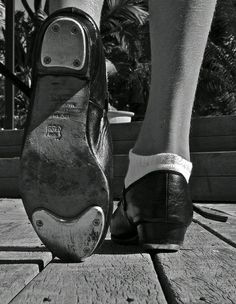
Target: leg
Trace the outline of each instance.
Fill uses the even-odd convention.
[[[67,7],[75,7],[80,9],[84,11],[92,17],[98,26],[99,26],[100,22],[101,10],[102,10],[103,0],[90,1],[88,0],[50,0],[50,4],[49,7],[50,13],[51,13],[59,9]]]
[[[105,60],[100,35],[93,17],[99,22],[98,2],[102,7],[102,1],[88,1],[88,5],[82,1],[50,1],[51,12],[56,9],[45,21],[40,28],[36,41],[33,71],[33,91],[31,99],[31,107],[26,130],[21,159],[21,192],[25,208],[34,228],[44,244],[57,256],[65,260],[80,261],[91,255],[105,237],[112,210],[110,185],[111,181],[111,139],[109,133],[109,126],[106,113],[107,106],[106,95],[106,81]]]
[[[146,248],[168,250],[178,250],[183,241],[186,230],[192,219],[192,203],[189,191],[188,180],[190,176],[192,165],[189,161],[190,157],[189,148],[189,135],[191,116],[195,92],[201,63],[215,7],[216,0],[150,0],[150,14],[152,57],[152,81],[149,102],[142,128],[134,148],[130,153],[130,159],[129,166],[125,181],[124,197],[119,207],[113,216],[111,226],[111,232],[113,240],[124,243],[137,239]]]
[[[189,146],[189,136],[191,115],[200,68],[211,23],[214,11],[216,0],[150,0],[150,19],[151,35],[152,57],[152,81],[148,107],[143,125],[137,141],[133,150],[136,153],[142,155],[150,155],[164,152],[175,153],[183,157],[188,160],[190,159]]]

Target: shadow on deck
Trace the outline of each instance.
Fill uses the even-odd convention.
[[[88,303],[157,303],[164,304],[171,303],[197,304],[206,303],[219,304],[236,303],[236,296],[235,292],[236,284],[236,204],[222,204],[212,205],[219,210],[226,212],[229,220],[225,223],[208,220],[197,214],[187,233],[184,247],[177,253],[152,253],[144,252],[135,246],[120,246],[113,243],[108,234],[104,243],[97,253],[82,263],[64,263],[52,256],[41,243],[30,224],[24,211],[21,199],[0,199],[0,303],[48,303],[65,304]]]

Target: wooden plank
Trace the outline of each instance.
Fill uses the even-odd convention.
[[[236,149],[236,136],[231,135],[227,135],[219,136],[221,135],[217,135],[215,136],[201,136],[191,137],[190,135],[190,148],[191,152],[202,152],[221,151],[235,151]]]
[[[210,117],[194,118],[192,121],[192,125],[190,139],[190,144],[192,152],[219,151],[231,151],[236,150],[236,130],[235,126],[236,118],[233,116],[225,116],[223,117]],[[111,125],[111,129],[115,154],[126,153],[132,148],[139,132],[142,122],[133,122],[129,124],[117,124]],[[0,132],[0,157],[19,156],[23,135],[23,130],[5,130]]]
[[[204,137],[190,137],[190,147],[192,152],[201,152],[222,151],[236,151],[236,136],[211,136],[207,137]],[[21,147],[21,136],[19,132],[18,133],[17,138],[9,136],[9,139],[4,139],[9,144],[5,144],[1,142],[1,135],[0,137],[0,158],[14,157],[18,157],[20,155]],[[135,139],[131,140],[120,140],[122,141],[113,140],[113,154],[128,154],[129,150],[132,149],[135,143]],[[14,132],[16,131],[11,131]],[[1,130],[0,133],[1,134]]]
[[[183,249],[177,253],[162,253],[154,255],[154,263],[168,303],[185,304],[194,303],[198,304],[202,303],[227,304],[231,304],[236,302],[236,295],[235,291],[236,285],[236,250],[213,235],[197,224],[192,224],[186,236],[185,244]]]
[[[223,116],[219,117],[207,117],[193,118],[191,128],[191,136],[194,137],[224,136],[235,136],[236,132],[236,116]],[[128,124],[115,124],[111,125],[111,129],[112,135],[114,141],[123,140],[134,140],[136,139],[141,126],[143,122],[133,122]],[[17,130],[11,131],[5,130],[0,132],[0,144],[9,144],[9,142],[13,142],[18,145],[22,142],[23,134],[23,130]]]
[[[190,137],[198,137],[221,136],[235,136],[236,132],[236,116],[223,116],[219,117],[210,117],[192,118],[191,131]],[[113,140],[135,140],[139,133],[142,123],[143,122],[133,122],[130,124],[115,124],[111,126]]]
[[[38,265],[36,264],[10,264],[8,265],[0,265],[0,303],[1,303],[5,304],[10,302],[39,272]]]
[[[16,215],[17,217],[16,221],[17,220],[21,220],[27,221],[28,219],[25,212],[23,204],[21,199],[6,199],[0,198],[0,221],[7,217],[7,219],[15,220]]]
[[[211,201],[218,202],[216,201],[223,202],[236,202],[236,176],[229,177],[225,176],[226,177],[219,176],[217,177],[191,177],[190,182],[190,187],[192,195],[192,199],[195,201],[205,201],[203,202]]]
[[[112,139],[116,141],[123,141],[125,140],[132,141],[136,140],[140,130],[142,123],[143,122],[131,122],[133,123],[125,124],[115,124],[111,125],[111,129]]]
[[[17,177],[19,176],[20,168],[20,162],[18,157],[16,158],[0,158],[0,177],[4,177],[8,178]]]
[[[30,252],[4,252],[0,251],[0,303],[7,303],[11,300],[45,267],[52,259],[51,253],[47,252],[36,252],[38,253]]]
[[[191,153],[191,157],[193,164],[193,176],[236,176],[236,151],[224,151],[222,152],[199,152]],[[19,158],[0,158],[0,177],[8,178],[13,177],[18,177],[20,170],[20,162]],[[128,155],[113,155],[114,169],[114,177],[118,176],[124,177],[126,173],[128,166]]]
[[[196,177],[199,176],[236,176],[236,152],[232,151],[228,152],[224,151],[225,152],[199,152],[191,153],[191,159],[193,163],[193,169],[192,176]],[[114,161],[114,177],[118,176],[124,177],[127,171],[128,165],[128,155],[114,155],[113,159]]]
[[[193,118],[192,120],[191,127],[190,136],[196,137],[201,136],[223,136],[227,135],[228,136],[230,135],[235,136],[236,132],[236,116],[214,116],[216,117],[210,116],[212,117],[205,117]]]
[[[190,148],[191,152],[201,152],[222,151],[235,151],[236,149],[236,136],[200,136],[196,137],[190,137]],[[133,148],[135,143],[135,139],[131,140],[124,140],[116,141],[118,140],[113,140],[113,153],[116,154],[128,154],[129,150]],[[1,146],[0,148],[0,158],[1,156]]]
[[[44,268],[45,268],[48,263],[52,261],[52,256],[51,252],[32,252],[6,251],[0,251],[0,265],[26,264],[34,264],[38,265],[38,270],[40,271]]]
[[[0,133],[0,145],[3,146],[20,145],[21,147],[23,136],[23,130],[1,130]]]
[[[14,200],[0,199],[0,303],[8,303],[52,260],[52,254],[49,252],[44,252],[45,248],[40,241],[29,222],[23,207],[22,200]]]
[[[47,252],[36,252],[38,253],[30,252],[13,252],[5,251],[7,252],[0,251],[0,303],[7,303],[11,300],[47,265],[52,259],[51,253]]]
[[[19,198],[20,196],[19,191],[19,187],[18,182],[19,184],[18,177],[7,178],[1,177],[0,180],[0,197],[7,198]]]
[[[234,186],[236,181],[236,152],[210,152],[202,153],[192,153],[192,158],[194,167],[192,176],[190,181],[192,192],[192,196],[194,200],[217,201],[236,201],[236,187]],[[13,159],[0,159],[0,196],[5,197],[19,197],[18,181],[19,167],[19,161],[18,157]],[[128,164],[128,155],[114,155],[114,197],[117,198],[122,189],[124,176],[126,172]]]
[[[191,177],[190,181],[190,185],[192,196],[193,201],[202,201],[206,202],[210,201],[217,202],[236,202],[236,186],[235,188],[236,181],[236,177],[232,176],[224,177],[219,176],[217,177]],[[20,197],[17,178],[5,178],[7,179],[2,178],[0,181],[0,196],[5,197],[14,198],[18,198]],[[113,182],[113,192],[114,198],[119,199],[121,195],[124,183],[124,177],[114,177]]]
[[[192,198],[195,201],[201,201],[208,202],[206,201],[223,202],[236,202],[236,177],[224,177],[218,176],[220,177],[191,177],[190,182],[190,186]],[[124,177],[115,177],[113,181],[113,192],[114,198],[120,198],[121,196],[124,183]]]
[[[235,176],[236,178],[236,152],[234,151],[225,151],[221,152],[207,152],[191,153],[191,157],[193,164],[193,170],[192,175],[193,177],[202,176],[215,176],[213,177],[219,176],[223,177],[224,176]]]
[[[0,241],[0,250],[23,251],[45,251],[45,247],[40,240],[29,222],[26,223],[22,221],[10,221],[5,220],[0,223],[1,238]]]
[[[21,148],[20,144],[19,146],[15,145],[10,145],[12,146],[0,146],[0,158],[18,157],[19,157],[21,149]]]
[[[222,211],[223,212],[227,214],[225,215],[229,215],[234,216],[236,217],[236,202],[232,203],[234,204],[230,203],[224,204],[217,203],[219,204],[213,203],[215,204],[209,203],[207,205],[202,203],[198,203],[197,206],[202,206],[206,207],[211,208]]]
[[[167,304],[155,272],[150,256],[146,254],[135,253],[136,249],[113,245],[109,239],[105,243],[105,249],[101,249],[99,254],[94,255],[84,262],[80,264],[52,263],[45,268],[12,302],[17,304],[38,303],[48,302],[57,304],[94,303],[110,304],[137,303],[153,303]],[[132,254],[127,253],[132,252]]]
[[[22,200],[1,200],[0,203],[0,250],[3,251],[46,251],[46,249],[38,237],[28,219],[23,207]],[[7,203],[9,205],[8,210],[5,207]]]
[[[198,214],[194,214],[194,220],[199,224],[209,231],[211,232],[232,246],[236,248],[236,217],[235,215],[233,216],[229,215],[227,222],[224,223],[207,219]],[[236,215],[236,205],[234,204],[235,205],[231,205],[231,210],[233,210]],[[213,207],[214,208],[219,210],[218,205]],[[221,208],[222,212],[227,208]]]
[[[113,155],[122,154],[128,154],[129,150],[133,148],[135,143],[135,140],[120,140],[122,141],[113,140]]]
[[[1,158],[12,157],[19,157],[21,149],[23,133],[22,130],[3,130],[5,131],[0,131],[0,156]]]

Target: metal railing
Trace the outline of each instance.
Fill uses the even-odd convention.
[[[5,64],[0,63],[0,68],[1,72],[5,77],[5,102],[4,125],[4,129],[14,129],[14,100],[15,94],[14,85],[24,93],[28,97],[30,96],[31,92],[30,88],[22,82],[19,78],[14,75],[15,69],[15,0],[8,0],[4,2],[5,4]],[[27,0],[22,0],[22,3],[26,11],[33,22],[36,32],[40,25],[47,16],[49,2],[50,1],[46,0],[43,6],[43,0],[34,0],[34,12],[31,8]]]
[[[15,69],[15,31],[14,27],[15,5],[15,0],[7,0],[5,3],[6,10],[5,37],[6,41],[5,42],[5,64],[10,72],[14,73]],[[5,112],[4,129],[14,129],[14,86],[10,80],[6,77],[5,84]]]

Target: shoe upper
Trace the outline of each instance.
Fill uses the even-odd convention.
[[[108,104],[107,97],[107,90],[106,71],[104,51],[99,31],[95,22],[90,16],[81,10],[72,7],[59,10],[50,15],[43,24],[38,34],[36,41],[33,55],[35,64],[33,71],[33,87],[35,86],[39,77],[48,73],[51,75],[57,75],[57,69],[51,68],[50,70],[41,65],[39,58],[41,55],[41,44],[46,30],[53,20],[63,17],[77,19],[84,30],[87,44],[87,52],[84,66],[81,70],[75,71],[78,78],[84,81],[84,86],[89,87],[89,99],[87,112],[86,133],[86,140],[95,160],[101,168],[106,177],[108,184],[108,188],[112,190],[112,142],[107,114]],[[65,67],[59,69],[64,72],[64,75],[75,76],[75,72],[69,68]],[[109,219],[111,211],[110,209],[106,214]],[[27,129],[30,121],[28,120],[26,128]],[[33,106],[32,102],[30,106],[30,111]],[[110,198],[112,201],[112,196],[110,192]]]
[[[108,105],[107,94],[107,86],[106,71],[104,51],[99,31],[94,21],[87,15],[87,19],[86,25],[89,30],[88,33],[91,41],[90,42],[92,46],[90,56],[90,79],[89,83],[90,89],[90,99],[88,108],[87,123],[87,138],[89,145],[110,183],[111,185],[112,173],[112,141],[109,124],[107,116]]]
[[[189,190],[189,186],[184,177],[180,173],[169,171],[156,171],[148,174],[134,183],[124,191],[123,198],[117,210],[113,215],[111,225],[111,231],[112,235],[124,235],[132,233],[134,227],[141,223],[148,222],[156,222],[171,223],[186,227],[191,223],[192,217],[192,203]]]

